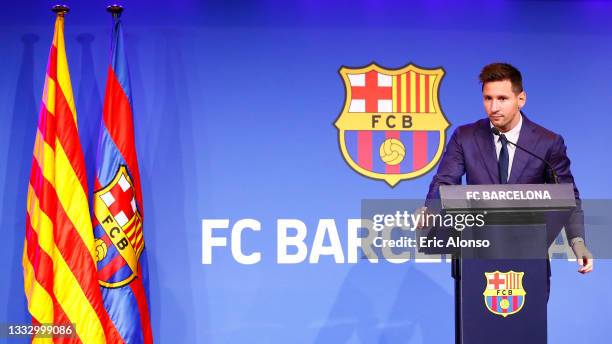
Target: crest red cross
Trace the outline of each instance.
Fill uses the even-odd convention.
[[[120,182],[115,184],[109,192],[111,193],[115,201],[112,204],[108,205],[110,211],[113,216],[117,217],[122,211],[128,221],[130,219],[134,216],[135,211],[134,206],[135,199],[134,198],[134,190],[131,184],[127,180],[123,179],[124,183],[122,183],[120,178]],[[120,177],[124,179],[124,176]]]
[[[500,279],[498,273],[495,273],[493,279],[489,279],[488,282],[489,283],[493,285],[495,289],[499,289],[499,287],[500,285],[505,283],[505,279]]]
[[[365,86],[351,86],[352,96],[353,99],[365,99],[365,112],[378,112],[378,100],[388,100],[392,99],[392,87],[388,86],[378,86],[378,71],[373,70],[365,73]]]

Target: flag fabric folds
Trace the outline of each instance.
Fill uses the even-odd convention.
[[[47,66],[43,95],[34,147],[32,165],[27,198],[26,235],[23,255],[24,287],[33,324],[75,324],[76,335],[72,338],[34,338],[33,342],[100,343],[114,343],[122,341],[104,308],[97,275],[92,227],[89,210],[85,164],[78,134],[76,114],[65,49],[64,32],[64,16],[61,12],[56,19],[54,35]]]
[[[148,276],[143,228],[143,208],[140,178],[135,146],[130,83],[119,14],[115,13],[113,17],[113,24],[111,50],[111,61],[108,69],[103,110],[96,161],[96,170],[95,191],[93,197],[93,222],[99,283],[100,283],[105,307],[115,326],[126,343],[152,343],[152,339],[148,300]]]

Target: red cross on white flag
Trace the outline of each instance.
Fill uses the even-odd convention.
[[[487,273],[487,279],[488,283],[487,285],[487,289],[506,289],[506,274],[494,273]]]
[[[103,201],[109,209],[116,221],[122,228],[134,216],[136,209],[134,190],[131,184],[125,175],[121,175],[118,182],[111,189],[111,190],[101,195],[100,196]]]
[[[366,73],[360,74],[348,74],[351,88],[351,100],[349,108],[349,112],[380,112],[387,113],[392,112],[393,101],[392,98],[392,76],[379,73],[373,70]]]

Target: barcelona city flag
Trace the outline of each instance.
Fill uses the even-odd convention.
[[[131,94],[127,62],[124,51],[124,44],[120,18],[120,8],[109,9],[113,14],[113,24],[111,46],[111,61],[108,69],[102,119],[97,152],[95,190],[93,197],[93,221],[97,259],[98,277],[106,309],[115,326],[126,343],[152,343],[152,339],[148,300],[148,276],[143,229],[143,209],[141,185],[135,145]]]
[[[35,140],[27,200],[26,235],[23,255],[24,287],[33,324],[57,325],[74,324],[75,334],[62,338],[33,338],[33,342],[92,343],[119,343],[120,338],[105,310],[97,279],[94,245],[87,192],[87,184],[84,158],[78,135],[77,119],[65,49],[64,32],[64,15],[68,8],[59,11],[55,24],[55,31],[49,56],[39,117]]]

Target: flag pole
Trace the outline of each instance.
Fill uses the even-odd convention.
[[[52,11],[56,13],[58,17],[59,16],[62,17],[71,10],[70,9],[67,5],[61,4],[57,4],[59,5],[55,5],[52,7]]]
[[[117,4],[112,4],[114,5],[110,5],[107,7],[107,11],[113,15],[113,17],[118,18],[121,14],[123,12],[123,8],[122,6]]]

